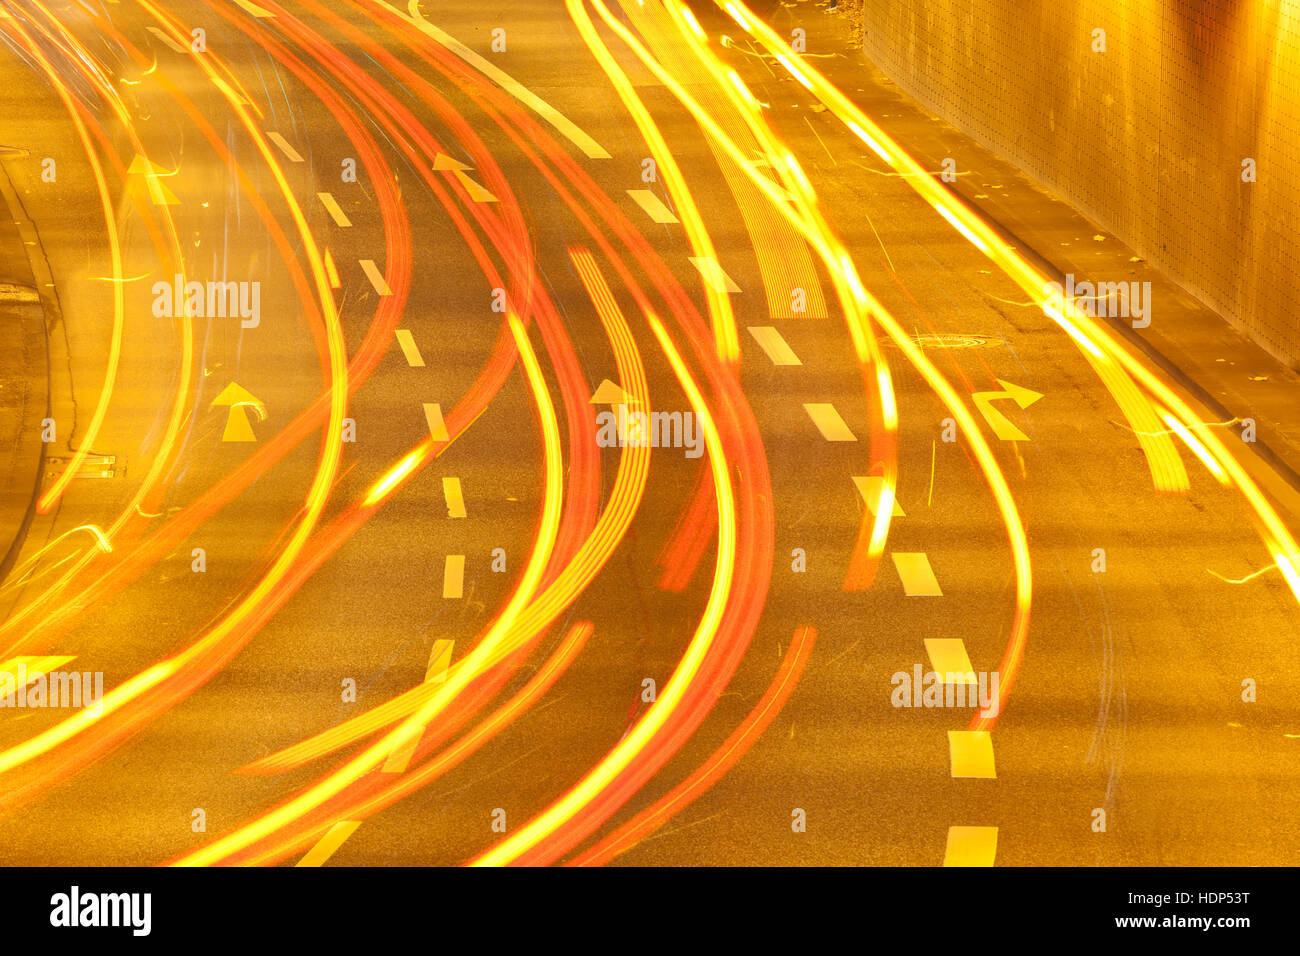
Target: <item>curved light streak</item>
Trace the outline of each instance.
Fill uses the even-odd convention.
[[[721,438],[708,407],[691,374],[658,318],[647,314],[647,319],[690,403],[705,438],[717,494],[718,510],[718,547],[714,579],[709,598],[694,637],[662,693],[630,733],[569,792],[514,833],[471,862],[475,866],[505,866],[572,817],[617,776],[652,739],[681,700],[710,647],[719,626],[733,574],[736,539],[734,500]]]

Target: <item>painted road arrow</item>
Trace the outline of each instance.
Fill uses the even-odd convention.
[[[247,416],[246,409],[251,406],[257,411],[259,422],[266,419],[265,405],[258,399],[236,383],[231,381],[211,403],[211,407],[228,406],[228,416],[222,439],[223,442],[246,442],[257,441]]]
[[[155,205],[179,205],[180,201],[160,180],[160,176],[176,175],[164,171],[141,155],[137,154],[128,168],[128,174],[132,175],[143,176],[150,198]]]
[[[1001,391],[976,392],[972,396],[977,407],[997,437],[1006,441],[1029,441],[1029,437],[992,405],[994,400],[1011,399],[1022,409],[1026,409],[1045,396],[1029,389],[998,379],[998,384],[1005,390]]]
[[[636,399],[610,380],[604,379],[589,400],[589,404],[632,405],[638,404]]]
[[[473,202],[480,203],[489,203],[498,201],[495,196],[467,175],[473,168],[440,152],[435,158],[434,169],[453,172],[460,181],[469,194]]]

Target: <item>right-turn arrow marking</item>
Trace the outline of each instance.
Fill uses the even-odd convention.
[[[1001,391],[978,392],[973,394],[975,404],[997,437],[1006,441],[1030,441],[1029,437],[992,405],[993,400],[1012,399],[1021,409],[1025,409],[1045,396],[1029,389],[998,379],[998,384],[1005,390]]]

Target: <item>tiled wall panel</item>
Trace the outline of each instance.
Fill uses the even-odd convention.
[[[1300,0],[865,0],[865,52],[911,96],[1053,189],[1289,364],[1300,367],[1300,79]],[[1250,157],[1257,163],[1257,182],[1242,182],[1242,161]],[[1105,52],[1094,52],[1093,30],[1105,30]]]

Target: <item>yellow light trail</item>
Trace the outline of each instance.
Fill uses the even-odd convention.
[[[1166,412],[1162,418],[1172,431],[1179,436],[1194,454],[1219,481],[1226,485],[1230,484],[1227,475],[1206,449],[1183,424]]]
[[[585,25],[578,23],[588,46],[629,110],[629,114],[649,148],[681,221],[694,256],[717,261],[716,251],[710,236],[671,149],[647,110],[636,95],[632,85],[598,37],[588,19]],[[733,364],[739,359],[739,338],[729,296],[705,281],[703,285],[713,323],[717,355],[724,363]],[[572,14],[580,0],[565,0]]]
[[[830,270],[833,279],[848,281],[858,302],[882,326],[950,411],[969,444],[992,492],[1008,536],[1016,578],[1016,611],[1006,652],[1000,665],[999,715],[1011,690],[1027,640],[1032,593],[1032,574],[1027,539],[1015,501],[996,458],[962,398],[916,344],[909,333],[863,287],[848,256],[814,208],[806,205],[807,215],[800,215],[780,201],[771,183],[755,175],[756,184],[767,192],[774,205],[800,230],[828,264],[837,260],[842,267]],[[593,7],[601,14],[603,20],[689,111],[709,136],[717,138],[728,154],[737,152],[718,125],[687,91],[653,59],[643,45],[609,11],[601,0],[592,0]],[[860,359],[871,345],[864,321],[850,321],[849,326]],[[892,508],[881,507],[875,527],[887,526]],[[763,118],[751,115],[751,126],[760,137],[765,136]],[[887,500],[892,502],[895,475],[886,475]],[[715,65],[720,85],[726,88],[724,65]],[[992,721],[981,717],[972,729],[986,729]],[[707,47],[697,51],[702,60],[713,55]],[[577,0],[568,0],[571,13]],[[669,0],[670,11],[680,5]]]
[[[977,240],[975,244],[1035,301],[1046,306],[1055,305],[1045,293],[1049,286],[1048,278],[1003,241],[984,220],[960,203],[835,87],[812,67],[806,67],[818,99],[875,151],[952,224],[965,226],[959,232]],[[1246,499],[1257,520],[1261,536],[1281,570],[1295,599],[1300,603],[1300,549],[1280,517],[1228,447],[1210,431],[1204,445],[1187,443],[1218,479],[1236,486]],[[1045,309],[1076,342],[1089,341],[1095,366],[1114,362],[1164,405],[1185,429],[1204,424],[1187,403],[1108,329],[1066,301],[1062,310]],[[794,55],[784,40],[762,22],[744,15],[742,2],[715,0],[768,51]],[[1146,397],[1110,388],[1136,431],[1155,414]],[[1161,474],[1169,475],[1173,466],[1150,456],[1157,447],[1162,455],[1176,455],[1166,438],[1156,437],[1143,442],[1158,490],[1161,485]],[[1211,458],[1217,467],[1208,466]]]
[[[318,522],[334,482],[342,449],[342,421],[346,412],[347,390],[347,352],[336,308],[319,251],[304,214],[266,137],[237,99],[228,99],[228,104],[244,126],[275,179],[302,240],[302,247],[310,264],[325,322],[330,362],[331,410],[321,458],[306,499],[305,514],[271,567],[239,604],[202,638],[183,651],[139,673],[104,695],[100,709],[83,711],[0,753],[0,773],[13,769],[45,753],[89,729],[130,702],[220,648],[225,639],[268,597],[296,560]],[[149,0],[137,0],[140,6],[164,27],[175,29]],[[212,81],[217,79],[207,58],[194,54],[194,61]]]
[[[470,863],[475,866],[504,866],[531,848],[580,811],[619,775],[652,739],[678,706],[711,646],[722,617],[733,576],[736,539],[734,495],[720,434],[702,395],[689,370],[659,320],[653,314],[646,317],[692,407],[706,442],[717,500],[718,542],[714,578],[705,611],[689,646],[659,697],[628,735],[572,789],[539,815]]]
[[[100,553],[111,553],[113,549],[111,542],[100,528],[92,523],[70,529],[44,545],[35,553],[13,568],[0,588],[0,595],[14,588],[20,587],[48,573],[72,558],[71,554],[35,576],[29,577],[29,574],[46,554],[50,552],[60,543],[77,532],[86,531],[94,538],[95,547],[88,550],[89,554]]]
[[[983,219],[953,197],[829,81],[811,66],[806,66],[816,95],[836,116],[880,154],[924,198],[950,221],[958,221],[980,240],[980,248],[1037,303],[1052,304],[1044,291],[1049,285],[1047,277],[1003,241]],[[1259,524],[1261,536],[1283,573],[1296,600],[1300,602],[1300,549],[1285,524],[1229,448],[1215,434],[1207,433],[1204,450],[1217,464],[1230,482],[1244,495]],[[1064,315],[1080,324],[1080,335],[1070,332],[1073,340],[1085,335],[1104,355],[1103,360],[1116,362],[1187,428],[1198,428],[1204,424],[1190,406],[1110,330],[1073,306],[1065,302]],[[783,39],[762,22],[744,12],[748,9],[738,0],[715,0],[768,51],[794,55]],[[1117,396],[1127,415],[1131,407]],[[887,143],[888,149],[880,147],[871,137]]]
[[[583,648],[593,632],[593,625],[587,621],[580,621],[571,626],[554,651],[520,689],[474,728],[431,759],[377,793],[348,806],[347,813],[359,820],[363,820],[439,777],[472,755],[507,727],[544,695]],[[246,865],[264,865],[276,862],[282,853],[291,852],[296,842],[303,838],[291,836],[239,860]],[[308,832],[313,834],[321,831],[319,826]]]
[[[771,318],[821,318],[827,315],[821,284],[804,240],[766,202],[745,173],[710,138],[705,140],[739,209],[752,245]],[[676,42],[676,31],[689,31],[693,37],[698,35],[684,7],[670,10],[658,4],[643,6],[624,3],[622,9],[633,27],[646,37],[663,67],[681,84],[691,89],[705,109],[749,159],[747,165],[757,167],[782,162],[780,154],[766,153],[750,130],[742,112],[732,107],[727,98],[729,90],[711,88],[713,76],[695,55],[693,44]],[[727,79],[738,92],[739,77],[729,73]],[[795,313],[794,290],[804,291]]]
[[[113,281],[112,285],[113,319],[104,377],[94,410],[68,466],[38,499],[36,509],[38,513],[48,513],[73,479],[97,440],[109,407],[119,368],[125,317],[122,252],[118,232],[116,212],[102,164],[86,126],[81,117],[81,107],[71,96],[52,65],[22,27],[6,25],[6,29],[14,29],[28,40],[27,49],[51,79],[57,93],[72,121],[91,168],[106,228]]]
[[[419,465],[425,454],[423,446],[415,449],[402,459],[385,475],[375,484],[362,502],[362,507],[371,507],[384,499],[396,487]]]
[[[130,502],[102,535],[105,540],[116,537],[136,513],[146,514],[141,506],[154,491],[170,463],[186,414],[193,377],[193,323],[190,315],[177,316],[180,333],[180,369],[173,395],[172,409],[158,447],[145,474]],[[133,119],[121,97],[105,76],[93,66],[93,59],[85,48],[42,3],[37,0],[34,5],[63,37],[62,42],[34,20],[33,25],[68,55],[70,60],[95,86],[116,115],[130,141],[134,154],[148,159],[148,154],[134,127]],[[169,206],[154,207],[137,196],[137,206],[145,217],[160,213],[171,251],[169,272],[185,273],[180,241]],[[60,593],[96,555],[91,551],[81,556],[61,578],[26,604],[20,614],[11,617],[11,621],[20,619]],[[56,489],[50,489],[51,507]],[[53,76],[55,85],[61,85],[61,80]],[[90,448],[90,441],[85,441],[82,448]],[[76,470],[70,465],[69,474]]]
[[[106,532],[109,538],[115,537],[125,527],[130,511],[143,511],[140,507],[151,495],[169,466],[186,416],[193,378],[193,319],[187,314],[175,317],[180,333],[180,367],[169,417],[157,450],[131,501]],[[110,105],[130,140],[132,150],[148,162],[148,153],[134,127],[133,119],[126,104],[106,76],[89,66],[94,62],[84,46],[40,0],[35,0],[34,5],[74,50],[72,60],[85,75],[92,76],[103,97]],[[170,207],[165,205],[157,208],[165,229],[175,271],[185,276],[182,248]],[[155,208],[140,201],[140,207],[152,215]],[[82,444],[89,449],[91,443],[87,441]]]
[[[574,558],[514,626],[510,641],[492,660],[519,646],[515,638],[534,634],[551,622],[591,581],[620,542],[640,504],[648,473],[650,451],[646,446],[629,444],[623,447],[612,493],[597,525]],[[350,805],[348,812],[363,818],[422,786],[496,734],[528,706],[542,687],[538,680],[553,669],[567,667],[568,653],[561,650],[547,662],[524,690],[466,737],[378,794]],[[627,402],[648,411],[650,404],[643,364],[626,320],[591,253],[583,247],[570,247],[569,256],[600,318],[610,342]],[[332,731],[255,763],[250,769],[275,772],[298,766],[349,741]],[[366,714],[365,727],[357,726],[356,731],[378,729],[409,710],[410,692]],[[272,842],[239,862],[264,862],[275,857],[279,844]],[[547,687],[558,673],[544,681]]]
[[[176,866],[201,866],[215,864],[229,854],[245,848],[277,831],[345,789],[348,785],[384,762],[391,753],[414,743],[437,714],[495,659],[517,614],[536,587],[547,564],[557,534],[562,502],[563,472],[558,421],[537,356],[518,317],[509,312],[508,321],[537,410],[543,434],[545,469],[544,502],[540,524],[530,561],[513,598],[482,642],[452,670],[434,695],[400,725],[343,766],[287,802],[225,836],[183,857]]]
[[[520,640],[538,632],[557,617],[595,577],[621,541],[642,500],[649,470],[650,448],[629,443],[623,446],[610,498],[588,539],[556,578],[517,619],[500,650],[477,663],[479,674],[518,648]],[[650,403],[644,368],[628,323],[589,250],[573,246],[568,253],[610,340],[627,404],[648,411]],[[360,716],[252,764],[248,769],[254,772],[284,772],[354,742],[416,710],[429,698],[429,691],[422,685]]]
[[[933,207],[947,211],[946,219],[959,221],[980,240],[987,255],[1037,303],[1052,304],[1044,291],[1049,285],[1047,277],[1003,241],[984,220],[955,199],[832,84],[811,66],[805,66],[818,98],[852,131],[875,149]],[[1228,481],[1242,493],[1257,520],[1262,539],[1277,562],[1296,600],[1300,603],[1300,549],[1285,524],[1229,448],[1214,433],[1207,433],[1204,450],[1227,476]],[[1116,362],[1187,428],[1197,428],[1204,424],[1190,406],[1111,331],[1073,306],[1065,302],[1064,315],[1080,324],[1070,338],[1084,336],[1103,353],[1102,361]],[[756,18],[745,16],[743,3],[715,0],[767,50],[794,55],[781,37]],[[1116,396],[1127,416],[1132,406]],[[877,140],[888,143],[887,150]]]
[[[863,309],[869,303],[878,306],[862,286],[852,262],[818,212],[808,202],[788,203],[787,191],[798,190],[797,199],[806,199],[811,185],[795,179],[789,168],[774,162],[773,169],[786,185],[785,190],[758,172],[708,110],[704,109],[655,59],[621,22],[617,21],[600,0],[592,4],[605,22],[692,114],[711,140],[766,196],[782,217],[808,241],[826,266],[845,314],[845,320],[858,362],[864,367],[876,367],[881,409],[894,409],[892,382],[887,363],[876,344]],[[658,133],[633,88],[597,33],[580,0],[566,0],[570,16],[631,114],[643,114],[650,127]],[[869,542],[869,560],[877,560],[882,556],[891,518],[891,509],[886,509],[876,516]],[[771,136],[761,118],[745,117],[751,132],[770,157],[787,153]],[[721,89],[728,90],[727,70],[713,59],[706,45],[697,54],[705,66],[712,66],[712,75]],[[892,498],[897,477],[897,457],[887,455],[884,469],[888,495]],[[897,418],[883,423],[890,442],[895,441]],[[675,3],[667,5],[669,12],[680,17],[685,7]],[[801,216],[791,205],[808,212]]]

